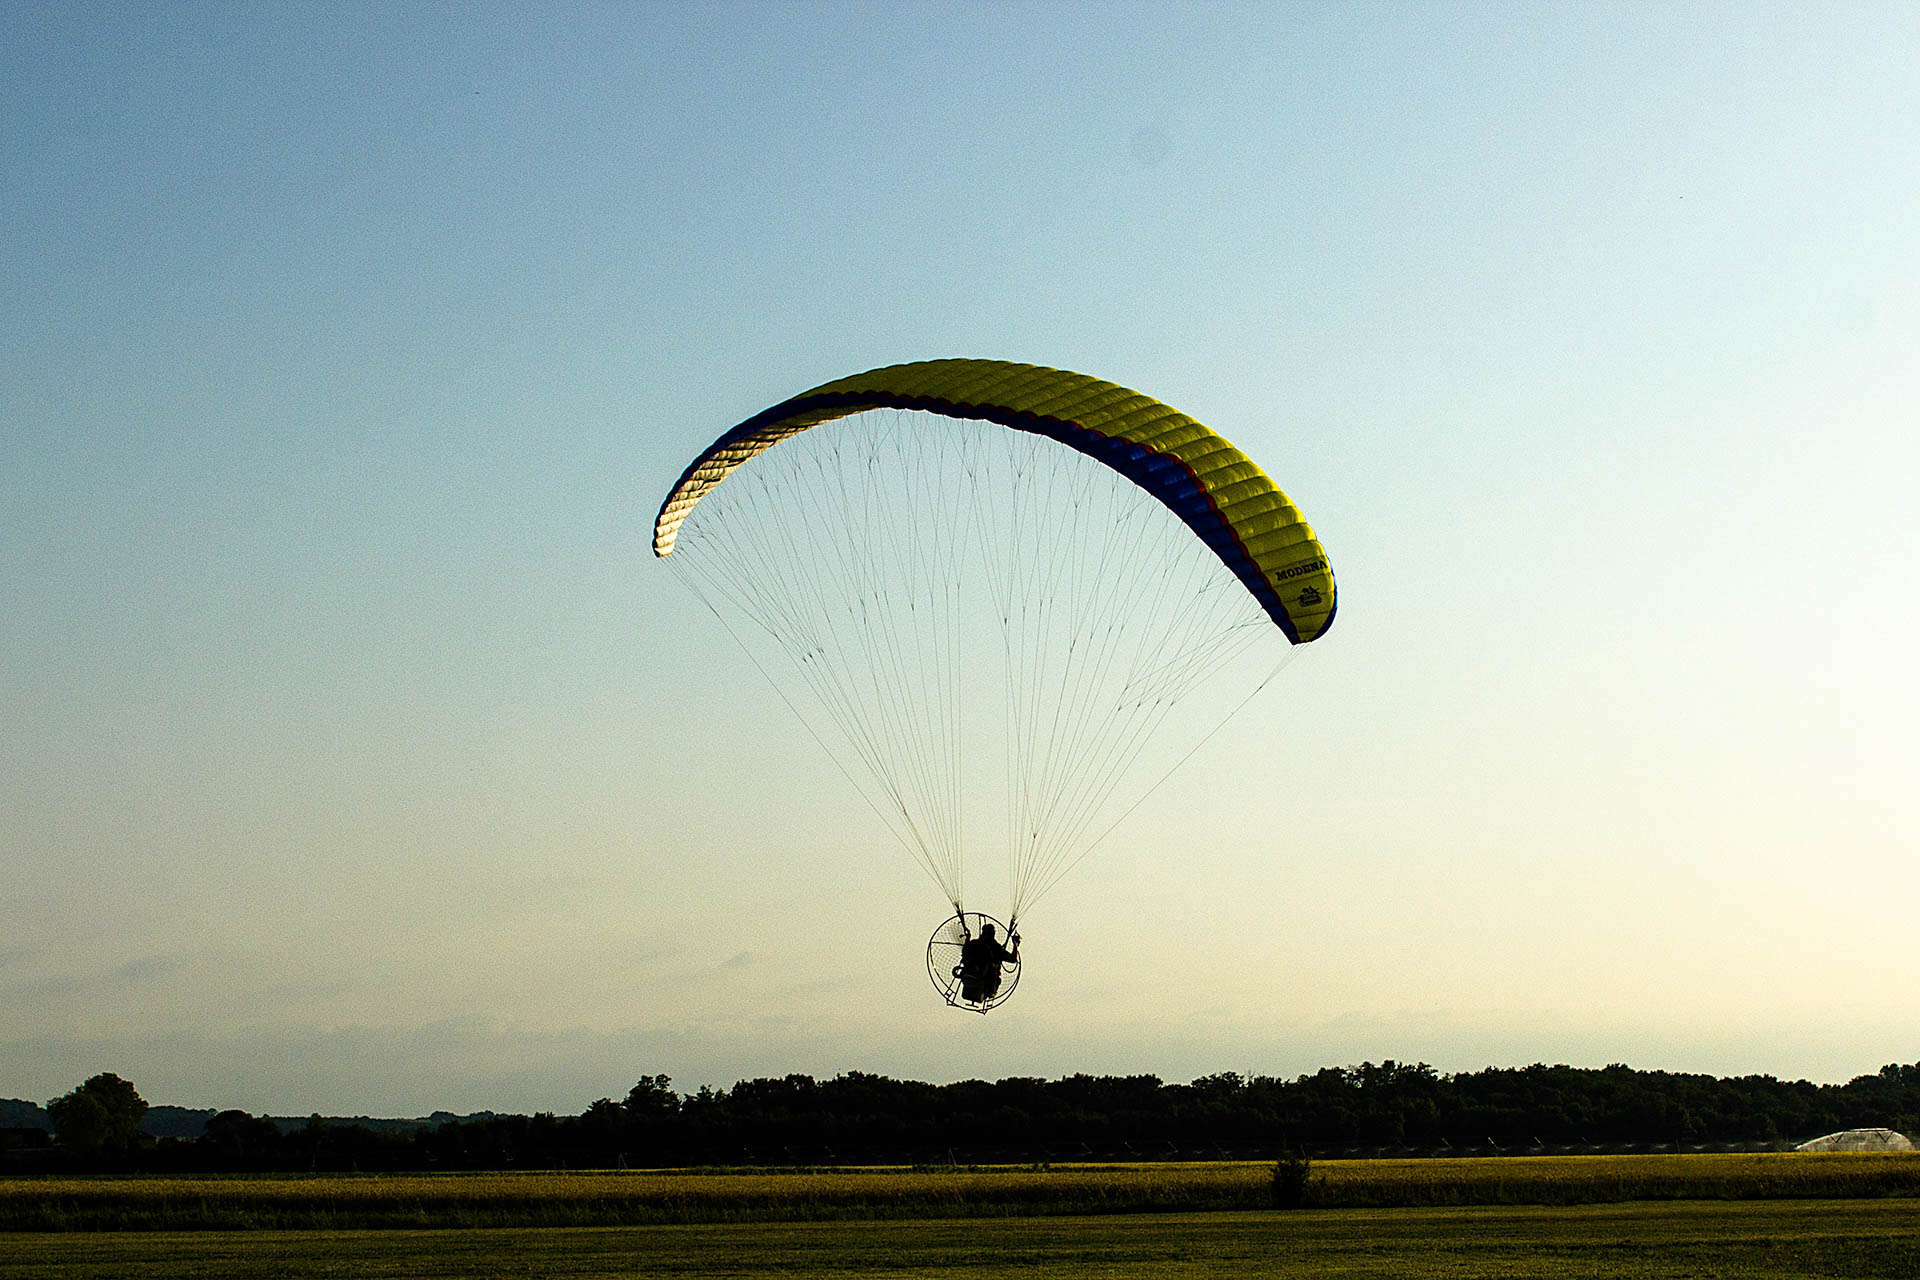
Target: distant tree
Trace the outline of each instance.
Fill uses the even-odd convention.
[[[235,1169],[271,1167],[282,1148],[281,1131],[270,1120],[253,1116],[243,1110],[225,1110],[207,1119],[203,1135],[199,1140],[204,1160],[211,1167]]]
[[[681,1100],[670,1088],[671,1080],[667,1075],[642,1076],[629,1092],[622,1107],[629,1119],[650,1120],[672,1115],[678,1112]]]
[[[131,1083],[112,1073],[101,1073],[46,1105],[59,1141],[69,1149],[90,1156],[117,1157],[132,1154],[142,1142],[139,1125],[149,1107]]]

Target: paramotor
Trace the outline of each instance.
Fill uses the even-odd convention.
[[[1324,550],[1295,506],[1253,461],[1204,425],[1150,397],[1083,374],[993,360],[945,359],[890,366],[821,385],[751,416],[702,450],[666,496],[655,523],[654,546],[723,620],[965,922],[963,870],[967,830],[994,826],[1008,854],[1008,926],[1071,869],[1172,769],[1304,645],[1324,635],[1335,617],[1337,587]],[[998,760],[1004,781],[981,787],[968,768]]]

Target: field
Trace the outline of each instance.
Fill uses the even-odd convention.
[[[836,1277],[1014,1272],[1037,1277],[1478,1277],[1920,1277],[1920,1155],[1910,1154],[1613,1156],[1323,1162],[1314,1166],[1309,1209],[1272,1209],[1271,1165],[1222,1163],[919,1170],[673,1171],[470,1175],[12,1178],[0,1180],[0,1280],[39,1278],[413,1276],[711,1277],[753,1275]]]
[[[756,1275],[850,1280],[855,1277],[944,1275],[1019,1276],[1045,1280],[1249,1280],[1253,1277],[1367,1279],[1415,1276],[1457,1280],[1662,1278],[1913,1277],[1920,1274],[1920,1200],[1692,1201],[1579,1206],[1489,1206],[1461,1209],[1341,1210],[744,1224],[610,1228],[395,1231],[0,1234],[0,1276],[12,1280],[135,1280],[353,1277],[669,1277],[689,1280]]]
[[[1191,1163],[934,1170],[907,1169],[317,1176],[0,1178],[0,1230],[163,1230],[574,1227],[903,1218],[1214,1211],[1272,1207],[1271,1166],[1261,1163]],[[1511,1204],[1567,1205],[1635,1200],[1920,1197],[1920,1153],[1768,1153],[1337,1161],[1315,1163],[1308,1203],[1321,1208],[1390,1208]]]

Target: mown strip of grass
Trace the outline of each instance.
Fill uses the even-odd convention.
[[[1863,1201],[1665,1202],[1596,1206],[1540,1206],[1023,1218],[471,1231],[0,1234],[0,1275],[10,1280],[311,1280],[348,1275],[369,1280],[544,1275],[596,1280],[642,1275],[687,1280],[762,1274],[838,1280],[878,1276],[1019,1275],[1030,1280],[1246,1280],[1250,1277],[1373,1279],[1412,1276],[1484,1280],[1530,1277],[1775,1280],[1910,1277],[1920,1274],[1920,1199]]]
[[[1315,1203],[1332,1207],[1497,1204],[1590,1204],[1636,1200],[1826,1198],[1920,1195],[1920,1153],[1797,1153],[1789,1152],[1370,1160],[1325,1162],[1313,1165]]]
[[[0,1182],[0,1230],[143,1230],[549,1227],[1129,1212],[1215,1210],[1261,1204],[1262,1167],[1217,1166],[1177,1175],[1147,1168],[1044,1172],[1017,1171],[730,1174],[587,1173],[502,1175],[265,1177],[244,1179],[122,1178]]]
[[[1019,1168],[701,1173],[692,1171],[506,1174],[35,1178],[0,1179],[0,1231],[424,1229],[571,1227],[703,1223],[1224,1211],[1272,1205],[1271,1166],[1252,1162]],[[1395,1207],[1502,1204],[1585,1204],[1636,1200],[1920,1197],[1920,1153],[1587,1156],[1323,1162],[1314,1166],[1307,1202],[1316,1207]]]

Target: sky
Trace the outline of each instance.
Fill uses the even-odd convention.
[[[1920,747],[1920,507],[1920,11],[1909,5],[1147,4],[223,5],[0,6],[0,1095],[43,1101],[110,1070],[157,1102],[305,1115],[580,1109],[656,1073],[685,1090],[763,1075],[868,1071],[928,1080],[1105,1073],[1284,1075],[1387,1057],[1454,1071],[1539,1061],[1837,1080],[1920,1057]],[[985,1019],[947,1010],[928,987],[921,953],[946,904],[683,584],[650,555],[652,514],[687,461],[730,424],[821,381],[882,364],[958,354],[1093,372],[1181,407],[1256,458],[1311,519],[1340,577],[1340,619],[1023,922],[1027,963],[1017,997]]]

